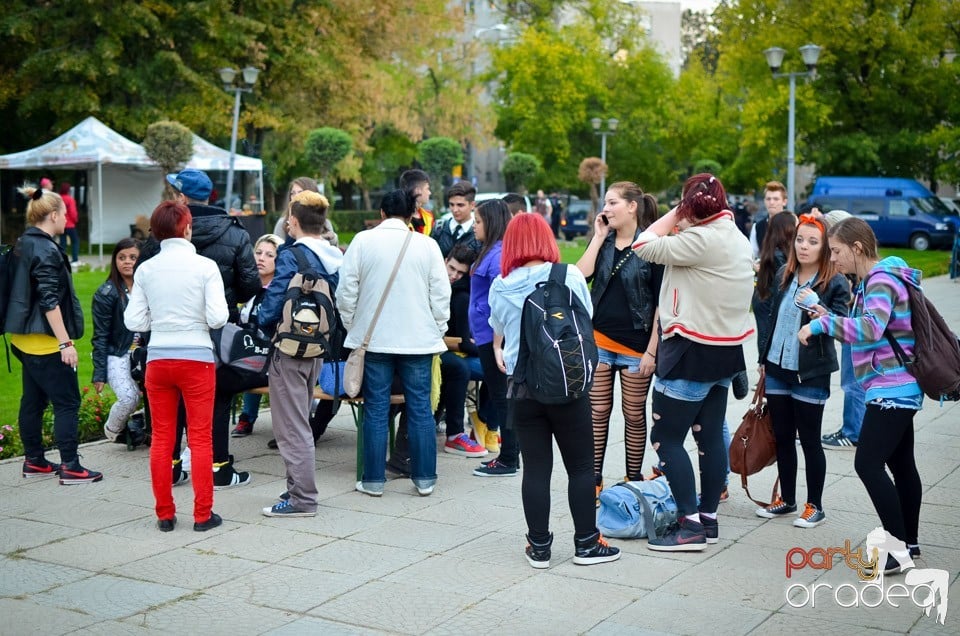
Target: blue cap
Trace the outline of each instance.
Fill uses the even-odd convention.
[[[192,200],[199,201],[207,201],[212,193],[213,187],[212,182],[206,173],[200,170],[194,169],[186,169],[177,174],[168,174],[166,177],[167,182],[176,190]]]

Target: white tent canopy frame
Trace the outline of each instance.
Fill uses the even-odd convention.
[[[40,170],[46,168],[73,169],[96,169],[96,190],[97,238],[99,246],[99,257],[102,262],[105,225],[103,220],[104,202],[103,175],[105,165],[115,178],[127,177],[126,201],[119,192],[117,196],[119,205],[135,209],[147,206],[147,212],[159,201],[162,188],[159,168],[147,155],[142,146],[124,137],[95,118],[90,116],[57,138],[33,149],[0,156],[0,169]],[[187,167],[205,170],[229,170],[229,151],[219,148],[194,134],[194,154]],[[234,171],[257,171],[260,200],[264,202],[264,188],[261,159],[235,154]],[[94,232],[92,224],[87,238],[92,244]],[[0,210],[0,234],[2,234],[2,210]],[[149,196],[155,191],[156,197]]]

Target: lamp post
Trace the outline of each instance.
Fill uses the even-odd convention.
[[[765,50],[764,54],[774,78],[789,77],[788,145],[787,150],[787,201],[788,209],[794,210],[795,184],[795,88],[797,77],[815,77],[817,63],[821,49],[818,45],[808,44],[799,48],[807,70],[803,72],[779,73],[786,50],[779,47],[772,47]]]
[[[606,155],[607,137],[615,134],[619,123],[619,119],[613,118],[607,119],[607,130],[601,130],[602,118],[596,117],[591,119],[591,124],[595,134],[601,136],[601,160],[603,164],[603,171],[601,175],[600,192],[599,191],[600,200],[603,201],[605,194],[606,168]]]
[[[241,80],[237,83],[238,72],[232,68],[220,68],[219,73],[225,91],[234,93],[235,97],[228,171],[224,203],[225,210],[229,213],[231,209],[232,192],[238,130],[238,124],[241,99],[241,94],[252,92],[260,71],[254,67],[246,67],[239,73]]]

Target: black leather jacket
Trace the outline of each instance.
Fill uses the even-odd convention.
[[[41,334],[54,335],[45,313],[59,306],[67,333],[71,339],[80,339],[84,333],[84,322],[82,309],[73,285],[69,260],[65,252],[52,237],[36,227],[29,227],[18,240],[13,252],[13,273],[4,331],[13,334]]]
[[[236,323],[239,315],[238,304],[244,303],[258,293],[262,287],[257,269],[249,234],[238,219],[227,215],[223,209],[211,206],[190,204],[189,208],[193,217],[192,225],[193,231],[191,241],[199,254],[215,261],[222,276],[227,304],[230,311],[230,321]],[[141,250],[138,265],[159,253],[159,242],[150,237]]]
[[[825,334],[810,337],[807,345],[801,345],[798,360],[798,377],[801,382],[811,378],[829,374],[838,370],[839,366],[834,339]],[[851,297],[849,281],[840,273],[833,276],[822,291],[817,290],[820,297],[820,305],[824,307],[833,315],[844,316],[848,314]],[[770,301],[770,308],[767,314],[755,316],[758,323],[763,319],[767,324],[766,339],[758,344],[760,364],[765,364],[771,345],[781,302],[794,302],[792,298],[785,297],[785,292],[778,283],[774,288]],[[803,312],[801,318],[801,327],[811,322],[807,312]],[[775,280],[781,281],[786,266],[778,270]]]
[[[93,330],[93,382],[107,382],[107,356],[126,356],[132,344],[135,335],[125,327],[123,314],[128,302],[127,296],[120,294],[114,284],[108,280],[101,285],[95,293],[92,302]]]
[[[631,256],[618,271],[617,275],[622,277],[629,305],[630,313],[634,328],[650,334],[653,330],[653,318],[658,302],[659,290],[653,288],[654,284],[652,264],[641,259],[631,252]],[[616,232],[610,231],[599,251],[593,275],[586,280],[592,281],[591,296],[595,308],[599,303],[611,278],[614,266]]]

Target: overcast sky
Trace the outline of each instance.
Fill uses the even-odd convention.
[[[683,9],[689,9],[697,11],[704,10],[709,10],[714,8],[718,4],[718,0],[680,0],[680,3]]]

